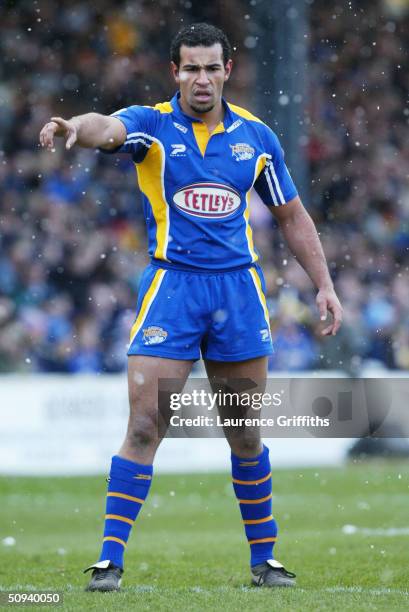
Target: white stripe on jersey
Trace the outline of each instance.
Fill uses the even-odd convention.
[[[153,141],[157,141],[157,139],[146,133],[140,132],[134,132],[127,134],[127,135],[125,143],[129,140],[134,137],[142,137]]]
[[[281,190],[281,188],[277,177],[275,172],[273,163],[270,163],[270,168],[271,172],[277,191],[280,201],[281,204],[285,204],[285,199]]]
[[[141,143],[145,145],[148,149],[149,148],[151,147],[153,143],[149,143],[142,139],[142,138],[139,138],[135,139],[127,140],[123,143],[126,144],[137,143]]]
[[[264,172],[269,188],[271,197],[272,197],[274,205],[277,206],[279,205],[271,180],[268,167],[269,167],[270,162],[266,162],[266,167]]]

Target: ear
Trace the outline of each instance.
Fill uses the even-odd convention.
[[[179,68],[172,60],[171,62],[171,73],[177,84],[181,83],[180,82],[179,72]]]
[[[225,66],[225,74],[224,79],[226,82],[229,78],[233,67],[233,63],[232,59],[229,59]]]

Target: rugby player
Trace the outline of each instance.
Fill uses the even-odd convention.
[[[183,28],[171,44],[171,70],[179,90],[170,101],[151,107],[134,105],[117,111],[109,116],[91,113],[66,119],[53,116],[40,132],[40,144],[52,150],[56,136],[65,138],[67,150],[74,145],[97,148],[110,153],[124,152],[132,156],[143,197],[151,262],[143,274],[137,301],[136,318],[130,333],[128,372],[130,415],[124,443],[112,460],[108,482],[104,536],[99,560],[84,571],[93,570],[88,591],[119,590],[123,570],[123,558],[130,531],[149,492],[155,453],[161,440],[158,433],[158,378],[179,379],[182,389],[194,363],[202,354],[210,381],[223,378],[265,380],[272,346],[264,283],[249,221],[249,192],[254,188],[277,220],[288,245],[317,288],[316,302],[322,321],[332,314],[321,334],[334,336],[341,325],[342,311],[329,274],[323,250],[313,222],[303,206],[285,164],[281,147],[275,132],[248,111],[226,101],[221,95],[232,70],[231,47],[223,31],[202,22]],[[250,548],[250,565],[253,583],[261,587],[294,586],[296,577],[274,558],[273,548],[277,538],[277,524],[272,515],[272,490],[269,452],[257,432],[249,437],[236,430],[225,433],[231,448],[232,478]]]

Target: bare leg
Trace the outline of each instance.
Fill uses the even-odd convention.
[[[267,357],[261,357],[245,361],[237,362],[221,362],[206,360],[205,364],[210,383],[215,379],[250,379],[258,383],[257,388],[248,390],[247,393],[263,393],[265,389],[265,384],[267,372]],[[244,458],[250,458],[262,453],[262,446],[259,429],[255,427],[249,428],[236,428],[226,427],[224,430],[227,440],[233,453],[238,456]],[[226,415],[223,407],[219,407],[219,412],[222,418]],[[232,416],[230,408],[228,416]]]
[[[128,373],[130,413],[127,431],[124,441],[117,455],[112,458],[106,502],[106,510],[103,542],[99,561],[88,569],[94,569],[92,577],[86,590],[95,591],[118,590],[122,573],[124,552],[133,525],[149,492],[152,478],[152,466],[155,453],[160,442],[158,427],[158,379],[165,378],[177,379],[182,388],[192,367],[192,361],[183,361],[144,356],[130,356],[128,364]]]
[[[125,439],[118,453],[123,458],[143,464],[152,464],[157,449],[161,441],[158,434],[158,379],[165,378],[180,379],[181,383],[180,393],[181,392],[192,367],[193,361],[187,361],[145,356],[130,356],[128,362],[128,382],[130,409],[129,421]]]

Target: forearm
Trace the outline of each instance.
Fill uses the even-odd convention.
[[[329,288],[333,287],[326,260],[320,240],[314,224],[310,216],[304,209],[300,209],[288,218],[279,222],[281,230],[291,251],[309,276],[314,284],[318,289]]]
[[[82,147],[88,148],[105,147],[109,148],[110,142],[110,136],[109,132],[112,118],[96,113],[93,112],[73,117],[69,120],[74,124],[77,131],[77,139],[76,144]]]

